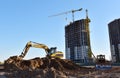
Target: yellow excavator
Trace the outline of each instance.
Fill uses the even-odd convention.
[[[30,41],[26,44],[25,48],[24,48],[22,53],[20,53],[22,54],[18,56],[21,58],[24,58],[30,48],[31,47],[40,48],[44,49],[47,55],[46,56],[46,57],[51,58],[59,58],[59,59],[63,58],[63,52],[59,51],[56,51],[57,48],[55,47],[51,47],[49,50],[48,46],[47,46],[43,44],[38,43]]]
[[[6,61],[5,59],[4,66],[5,70],[7,71],[11,71],[18,70],[18,69],[22,70],[24,66],[22,68],[22,65],[26,65],[27,63],[28,67],[30,66],[33,67],[35,66],[36,68],[41,66],[44,60],[47,60],[48,63],[50,59],[62,59],[63,57],[63,52],[55,50],[58,48],[54,47],[48,48],[49,47],[43,44],[38,43],[30,41],[28,42],[27,43],[25,46],[25,47],[20,55],[16,56],[13,56],[9,57]],[[40,58],[36,58],[28,60],[24,60],[23,58],[25,57],[28,52],[28,50],[31,48],[29,47],[40,48],[44,49],[46,53],[46,57],[41,59]],[[39,59],[40,60],[35,60],[35,59]],[[32,64],[33,62],[34,60],[34,64]]]

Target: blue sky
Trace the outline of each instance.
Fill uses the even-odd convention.
[[[64,28],[71,20],[72,22],[72,17],[71,13],[68,14],[50,18],[48,16],[56,14],[63,12],[70,11],[68,10],[83,8],[83,10],[75,13],[75,20],[81,19],[85,18],[85,9],[88,9],[89,17],[91,20],[90,26],[91,44],[92,50],[95,55],[100,54],[105,54],[107,59],[110,59],[110,50],[109,39],[108,28],[107,24],[112,21],[112,20],[117,19],[120,17],[120,4],[119,6],[120,1],[118,0],[0,0],[0,44],[1,42],[0,49],[0,61],[2,61],[6,60],[9,56],[19,55],[22,51],[25,45],[28,41],[32,41],[48,45],[48,47],[52,47],[56,46],[59,50],[65,52],[65,39]],[[28,59],[36,57],[40,57],[45,56],[45,53],[43,49],[41,49],[31,48],[25,58],[26,59]],[[67,22],[65,19],[67,16]]]

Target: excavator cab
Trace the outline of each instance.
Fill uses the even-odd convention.
[[[56,52],[57,47],[51,47],[48,53],[52,54]]]
[[[63,52],[55,50],[58,48],[56,47],[51,47],[47,55],[51,57],[49,58],[61,58],[59,59],[63,58]]]

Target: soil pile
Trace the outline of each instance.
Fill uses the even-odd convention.
[[[85,75],[84,74],[94,71],[94,69],[90,68],[81,67],[78,65],[77,65],[73,62],[69,60],[63,59],[56,59],[40,58],[36,58],[28,60],[24,60],[20,58],[17,56],[13,56],[9,58],[5,61],[5,66],[4,64],[6,72],[8,72],[8,74],[6,74],[6,77],[9,78],[70,78],[70,76],[72,77],[76,77],[76,78],[80,75],[79,74]]]

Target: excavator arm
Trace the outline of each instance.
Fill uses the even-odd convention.
[[[19,55],[20,58],[24,58],[30,48],[31,47],[40,48],[44,49],[47,55],[45,55],[49,58],[63,58],[63,53],[59,51],[56,51],[56,47],[52,47],[49,49],[46,45],[34,42],[30,41],[31,42],[28,42],[23,50],[24,51],[20,54],[22,55]]]
[[[31,46],[32,47],[39,48],[43,48],[48,55],[50,49],[46,46],[46,45],[34,42],[30,41],[31,42],[28,42],[23,50],[23,51],[19,57],[24,58]]]
[[[56,51],[56,47],[52,47],[49,49],[46,45],[34,42],[30,41],[26,44],[25,48],[24,48],[22,53],[20,53],[22,54],[18,56],[21,58],[24,58],[30,48],[31,47],[40,48],[44,49],[47,55],[45,55],[49,58],[63,58],[63,53],[60,51]]]

